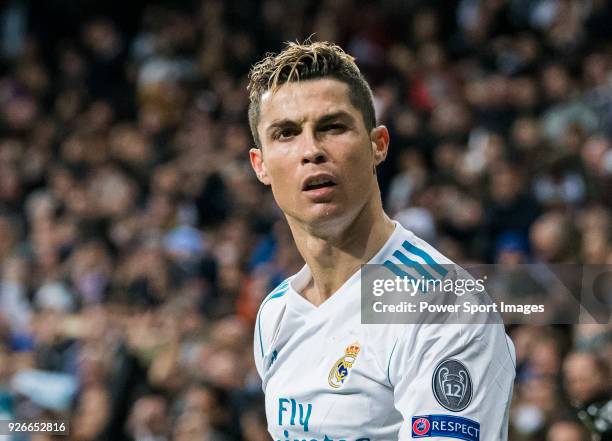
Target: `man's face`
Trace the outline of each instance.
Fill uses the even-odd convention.
[[[564,367],[564,382],[570,399],[583,403],[587,403],[601,393],[606,387],[606,381],[599,372],[591,355],[587,354],[572,354],[566,359]]]
[[[340,224],[356,217],[370,199],[377,196],[377,185],[374,167],[386,157],[388,142],[388,133],[385,127],[376,127],[370,134],[366,129],[361,112],[350,102],[348,85],[334,79],[319,79],[284,84],[274,93],[267,92],[261,99],[260,120],[257,128],[263,149],[251,149],[250,154],[251,162],[260,180],[267,185],[271,185],[274,196],[279,206],[290,219],[312,227]]]

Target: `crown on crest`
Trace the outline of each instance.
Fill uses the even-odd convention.
[[[354,343],[346,347],[348,348],[345,350],[346,355],[350,355],[355,356],[360,352],[360,347],[358,343]]]

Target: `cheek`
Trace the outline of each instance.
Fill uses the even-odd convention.
[[[299,200],[300,194],[297,190],[293,190],[294,186],[292,183],[287,180],[282,180],[278,179],[274,180],[270,188],[277,206],[281,209],[281,211],[287,214],[294,214],[298,212],[301,205]]]
[[[344,163],[346,164],[345,172],[353,183],[360,186],[366,186],[370,185],[374,174],[374,164],[370,152],[362,149],[362,150],[347,157]]]
[[[270,180],[271,188],[275,199],[280,207],[282,208],[296,199],[296,193],[299,189],[299,183],[295,167],[286,162],[281,163],[275,162],[272,164],[267,166],[267,173]]]
[[[276,187],[279,191],[284,185],[288,191],[290,187],[289,187],[296,178],[296,168],[287,157],[282,160],[267,161],[266,171],[271,181],[273,188]]]

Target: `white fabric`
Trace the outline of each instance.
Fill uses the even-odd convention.
[[[254,353],[266,398],[268,429],[274,440],[378,440],[412,440],[412,417],[433,414],[465,417],[480,424],[479,439],[485,441],[506,440],[508,411],[515,372],[514,349],[502,325],[362,325],[360,311],[360,272],[356,273],[324,303],[316,307],[299,294],[312,277],[306,266],[269,294],[260,307],[255,328]],[[436,365],[449,358],[461,361],[470,372],[474,394],[469,405],[459,412],[448,411],[438,403],[432,390],[432,376]],[[438,263],[447,264],[452,263],[429,245],[396,223],[395,231],[385,245],[369,263],[399,262],[392,254],[406,241],[429,254]],[[332,369],[347,353],[347,347],[357,343],[360,349],[356,357],[347,359],[354,362],[344,382],[337,389],[331,386],[328,378]]]

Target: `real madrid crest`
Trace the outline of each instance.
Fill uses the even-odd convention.
[[[353,366],[360,351],[360,345],[356,342],[347,347],[343,356],[334,363],[329,373],[328,380],[329,385],[334,388],[340,388],[348,375],[350,370]]]

